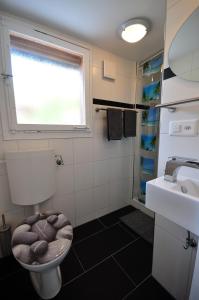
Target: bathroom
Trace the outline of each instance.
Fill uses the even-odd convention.
[[[0,0],[0,173],[0,276],[1,298],[44,299],[143,299],[147,297],[155,299],[199,300],[199,255],[197,248],[199,229],[197,218],[199,209],[197,205],[199,174],[197,167],[199,141],[198,136],[198,107],[199,77],[186,77],[189,56],[179,72],[171,64],[171,53],[177,49],[174,44],[189,20],[196,19],[199,0],[146,0],[72,1],[66,0],[50,1]],[[63,60],[63,48],[68,50],[66,58],[74,76],[78,66],[83,77],[84,102],[72,107],[67,116],[71,123],[50,119],[51,114],[38,114],[28,121],[30,109],[41,108],[39,99],[45,91],[57,92],[56,84],[61,82],[61,92],[67,83],[50,72],[45,74],[37,67],[28,74],[31,58],[14,69],[14,58],[23,48],[23,55],[18,55],[19,61],[31,50],[38,54],[38,41],[40,41],[39,58],[47,55],[58,62],[52,67],[57,73]],[[21,263],[10,246],[11,236],[13,249],[17,246],[13,232],[22,227],[31,228],[22,220],[30,220],[30,216],[38,216],[38,212],[42,212],[42,218],[59,219],[60,214],[67,229],[67,241],[65,252],[55,266],[42,273],[45,263],[35,264]],[[148,108],[143,96],[143,87],[147,85],[153,86],[157,82],[161,83],[161,93],[156,91],[157,101],[149,101],[152,108],[156,105],[170,105],[155,109],[159,118],[144,131],[143,116]],[[128,43],[121,38],[121,25],[132,19],[138,19],[147,27],[146,36],[136,43]],[[178,167],[177,182],[181,175],[188,178],[183,184],[180,192],[174,190],[175,183],[171,183],[162,176],[170,174]],[[188,28],[180,45],[181,53],[191,45],[196,34]],[[123,121],[116,119],[116,131],[120,130],[120,137],[112,138],[110,111],[116,112]],[[48,186],[49,195],[31,205],[24,204],[22,200],[36,196]],[[158,61],[158,71],[144,77],[144,67],[151,66]],[[129,134],[124,131],[126,111],[133,117]],[[155,148],[143,147],[152,131],[156,139]],[[77,98],[72,78],[66,73],[69,91]],[[190,197],[189,191],[195,182],[196,188]],[[21,103],[15,100],[18,95],[22,99]],[[36,80],[38,84],[38,89],[32,84]],[[46,78],[55,82],[51,86]],[[66,109],[60,101],[61,110]],[[52,107],[57,112],[59,105]],[[195,57],[195,70],[198,65]],[[66,233],[60,228],[61,235]],[[16,110],[22,104],[22,110]],[[73,112],[79,108],[78,114]],[[23,115],[23,105],[26,110]]]

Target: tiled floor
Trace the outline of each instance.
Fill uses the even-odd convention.
[[[119,217],[129,213],[133,209],[129,206],[105,216],[85,224],[74,229],[74,237],[73,246],[70,252],[63,262],[61,266],[63,285],[62,289],[54,299],[57,300],[71,299],[102,300],[150,299],[158,300],[173,299],[151,276],[152,258],[152,246],[137,235],[131,231],[120,222]],[[22,269],[16,261],[11,257],[0,260],[0,277],[1,299],[12,299],[16,298],[32,300],[40,299],[35,292],[31,285],[28,272]]]

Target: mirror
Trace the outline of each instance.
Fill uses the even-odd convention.
[[[177,33],[171,44],[168,57],[169,61],[169,65],[171,69],[175,74],[181,78],[188,80],[195,81],[199,81],[199,9],[198,7],[182,26]]]

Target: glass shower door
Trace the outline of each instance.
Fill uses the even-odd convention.
[[[154,107],[155,105],[160,103],[161,95],[161,70],[163,57],[162,53],[152,58],[140,66],[139,66],[138,70],[137,91],[137,96],[136,94],[137,103],[145,105],[149,108],[139,113],[138,120],[138,125],[137,144],[135,156],[134,171],[134,198],[140,202],[145,203],[146,182],[156,177],[157,177],[158,144],[159,142],[159,110]]]

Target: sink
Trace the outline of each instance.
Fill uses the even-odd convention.
[[[185,194],[189,194],[190,196],[197,197],[199,198],[199,181],[194,180],[194,181],[189,179],[183,178],[184,179],[179,179],[176,185],[177,186],[177,190],[180,192],[184,193]]]
[[[175,223],[196,234],[199,235],[199,181],[191,178],[182,176],[178,178],[177,182],[173,183],[171,182],[165,181],[163,176],[147,182],[146,189],[146,207],[170,220]]]

